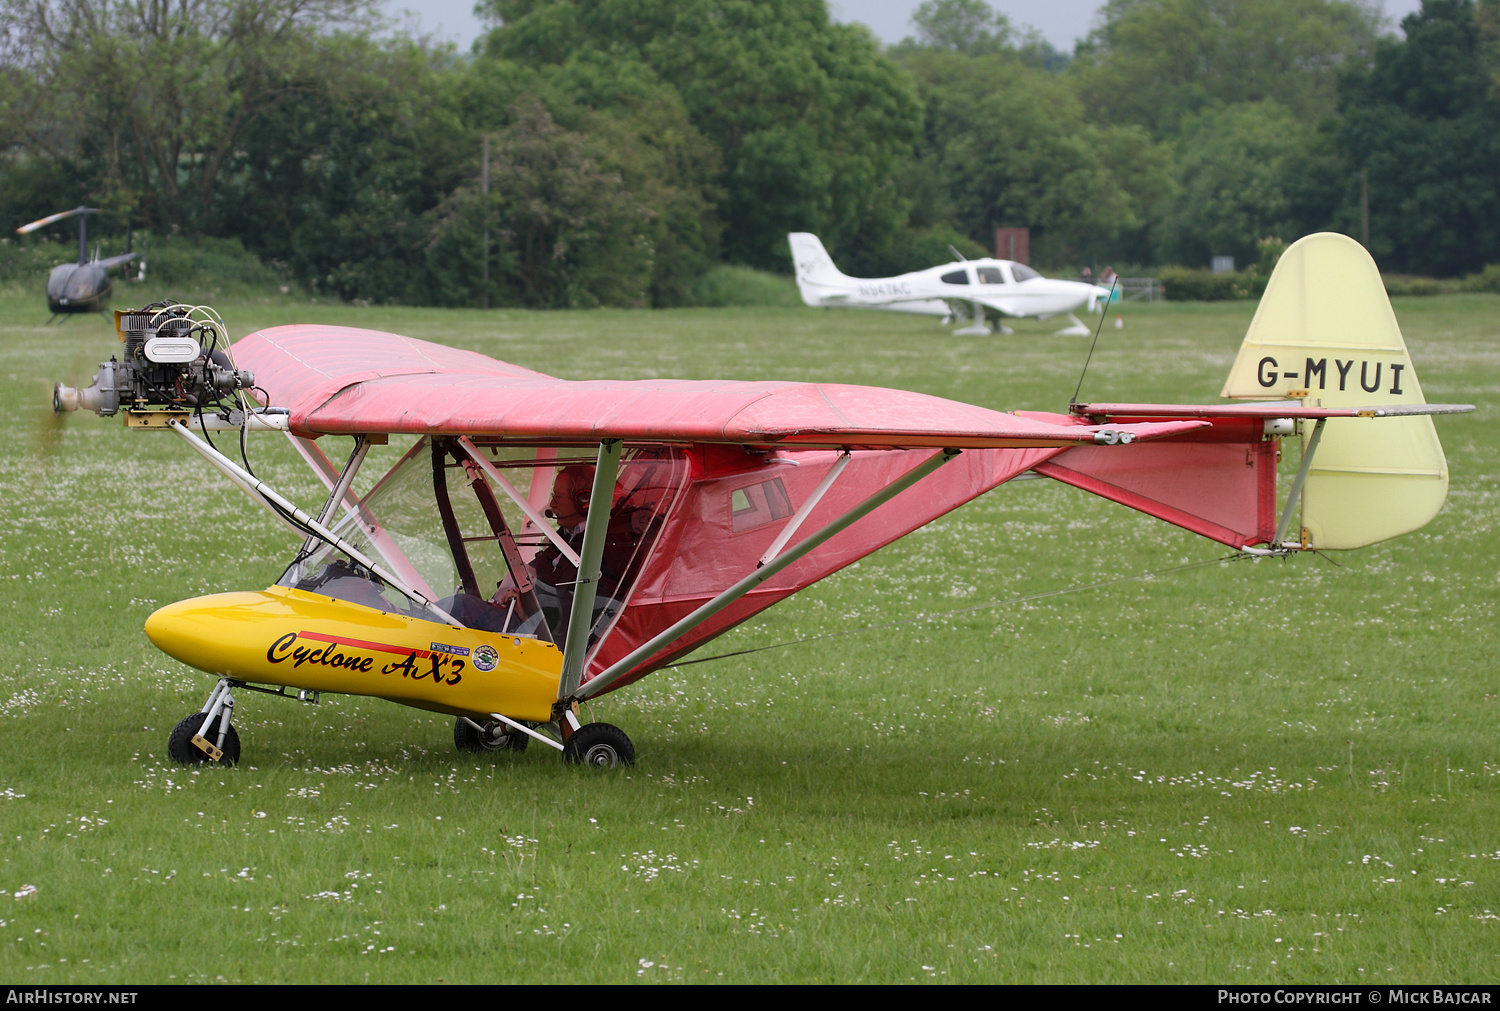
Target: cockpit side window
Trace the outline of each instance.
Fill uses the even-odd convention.
[[[967,272],[961,269],[947,273],[941,276],[941,281],[947,284],[958,285],[966,285],[970,283]]]
[[[980,266],[976,268],[978,283],[983,284],[1003,284],[1007,283],[1005,278],[999,267],[993,266]]]
[[[754,529],[776,520],[788,518],[794,513],[788,495],[780,477],[731,491],[731,527],[734,533]]]

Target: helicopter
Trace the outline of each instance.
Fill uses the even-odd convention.
[[[78,217],[78,257],[76,262],[56,265],[50,272],[47,285],[48,306],[53,314],[48,323],[68,314],[102,312],[113,287],[107,270],[134,260],[142,254],[130,252],[102,259],[97,254],[90,260],[87,250],[86,215],[104,213],[100,208],[79,207],[47,216],[17,228],[17,234],[26,234],[59,221],[74,217]],[[127,251],[131,242],[127,236]]]

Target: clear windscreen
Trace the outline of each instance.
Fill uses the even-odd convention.
[[[334,533],[428,599],[437,601],[454,583],[454,564],[441,523],[435,512],[430,459],[430,441],[423,438],[402,459],[354,508],[345,502],[340,516],[330,517],[329,527]],[[393,611],[431,617],[424,607],[408,598],[339,550],[321,541],[292,561],[277,584]]]

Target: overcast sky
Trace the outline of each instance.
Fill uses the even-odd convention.
[[[1088,32],[1101,4],[1100,0],[999,0],[991,5],[1007,14],[1015,24],[1035,26],[1058,50],[1071,52],[1075,40]],[[408,0],[384,0],[387,10],[398,19],[404,19],[404,12],[410,11],[418,30],[456,43],[465,52],[483,28],[473,13],[473,0],[429,0],[419,3]],[[864,22],[883,42],[893,43],[912,33],[909,18],[921,0],[829,0],[829,8],[835,20]],[[1420,0],[1385,0],[1384,6],[1394,28],[1406,15],[1420,8]]]

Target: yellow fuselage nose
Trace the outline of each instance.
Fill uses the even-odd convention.
[[[217,594],[178,602],[154,611],[144,626],[150,641],[169,655],[211,674],[250,682],[323,692],[372,696],[428,710],[476,717],[498,712],[513,719],[542,722],[550,720],[561,668],[561,653],[552,643],[432,622],[294,589],[272,587],[264,591]]]

